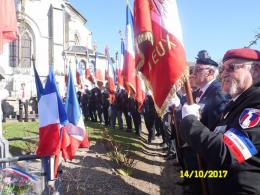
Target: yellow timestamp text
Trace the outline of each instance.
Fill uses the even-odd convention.
[[[225,178],[227,177],[228,171],[226,170],[180,170],[180,178]]]

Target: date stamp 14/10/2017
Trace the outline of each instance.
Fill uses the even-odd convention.
[[[180,170],[180,178],[225,178],[227,177],[228,171],[226,170]]]

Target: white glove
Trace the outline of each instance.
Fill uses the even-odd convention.
[[[171,98],[170,105],[172,106],[173,105],[177,108],[178,108],[180,104],[180,100],[178,96],[177,95],[173,98]]]
[[[197,117],[198,121],[200,118],[200,106],[198,104],[194,104],[190,105],[184,104],[182,108],[182,118],[183,118],[189,115],[193,115]]]

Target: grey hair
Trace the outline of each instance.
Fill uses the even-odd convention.
[[[217,78],[219,74],[219,70],[218,67],[213,66],[209,65],[203,65],[206,67],[214,71],[214,75],[213,76],[215,80]]]
[[[248,70],[252,72],[254,71],[254,65],[256,64],[260,64],[260,61],[248,61],[244,63],[247,68],[248,66]]]

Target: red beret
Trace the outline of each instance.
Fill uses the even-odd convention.
[[[241,49],[236,49],[228,50],[225,54],[223,58],[223,62],[224,62],[230,59],[235,58],[250,60],[255,61],[260,61],[260,53],[259,51],[247,48],[239,48]]]

